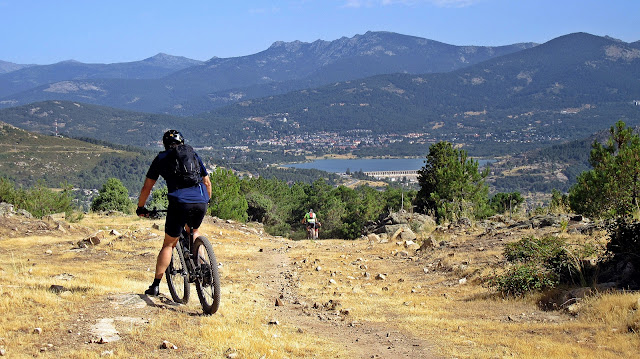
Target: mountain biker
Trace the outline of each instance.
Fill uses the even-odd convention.
[[[148,216],[149,212],[144,206],[157,179],[162,176],[167,183],[169,204],[165,224],[165,236],[162,248],[158,254],[154,280],[150,287],[146,290],[144,294],[155,296],[159,294],[159,285],[162,277],[171,260],[172,252],[185,225],[188,230],[193,230],[193,238],[197,238],[199,228],[207,210],[212,188],[208,173],[201,159],[190,146],[184,144],[184,138],[178,130],[169,130],[163,134],[163,143],[165,151],[159,153],[154,159],[147,173],[146,178],[140,193],[136,215],[143,217]],[[180,170],[183,166],[191,168],[186,172]],[[190,180],[184,177],[189,176]],[[187,157],[191,160],[183,159]]]
[[[308,213],[306,213],[303,219],[303,223],[307,223],[307,231],[311,230],[315,231],[315,238],[319,237],[318,236],[319,226],[318,226],[316,214],[313,211],[313,209],[310,209]]]

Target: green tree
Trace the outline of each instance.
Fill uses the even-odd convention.
[[[484,181],[489,169],[485,169],[482,173],[478,172],[478,162],[468,157],[467,151],[454,149],[451,143],[443,141],[430,146],[429,153],[425,161],[425,166],[418,171],[418,180],[421,187],[416,197],[416,205],[419,211],[429,214],[434,214],[439,221],[446,219],[451,220],[466,216],[471,217],[483,217],[489,214],[487,205],[488,197],[488,187]]]
[[[494,213],[503,213],[507,212],[511,213],[516,210],[519,205],[524,202],[524,199],[520,193],[521,192],[513,192],[509,193],[499,192],[494,195],[489,201],[489,205]]]
[[[619,216],[627,216],[639,211],[638,198],[640,194],[640,138],[631,128],[627,128],[623,121],[618,121],[610,130],[611,136],[605,145],[594,140],[590,156],[590,163],[593,169],[582,173],[577,177],[577,183],[569,190],[569,204],[573,211],[589,216],[611,218]]]
[[[128,191],[121,181],[116,178],[109,178],[92,202],[91,207],[91,211],[118,211],[129,214],[132,212],[133,204],[128,195]]]
[[[245,196],[240,191],[240,179],[234,174],[232,170],[227,170],[218,166],[210,175],[212,186],[212,192],[209,210],[210,215],[225,219],[231,219],[239,221],[246,221],[248,205]]]
[[[159,188],[152,191],[151,195],[151,199],[146,207],[153,209],[161,209],[163,210],[168,208],[168,188],[165,186]]]

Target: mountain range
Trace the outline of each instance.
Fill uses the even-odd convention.
[[[122,144],[152,144],[168,127],[179,127],[196,136],[200,145],[244,142],[307,133],[365,131],[376,134],[418,134],[426,143],[445,139],[473,149],[484,145],[483,155],[495,155],[521,150],[524,145],[549,144],[588,136],[620,119],[632,126],[639,125],[640,77],[640,51],[638,42],[629,44],[615,39],[582,33],[568,34],[539,45],[525,44],[501,48],[457,47],[415,37],[382,32],[369,32],[363,35],[331,41],[276,43],[262,53],[233,59],[213,59],[157,79],[70,80],[51,84],[21,93],[22,99],[7,102],[28,104],[0,110],[0,120],[34,131],[53,134],[55,122],[67,135],[90,137]],[[177,110],[183,104],[175,105],[182,96],[188,109],[213,107],[210,111],[189,117],[133,112],[121,109],[162,103]],[[189,88],[198,93],[237,85],[237,90],[228,90],[227,106],[215,107],[215,93],[187,99],[185,89]],[[129,98],[132,93],[161,88],[171,92],[171,96]],[[317,81],[331,84],[262,97],[259,93],[306,86]],[[54,101],[31,103],[27,94],[70,98],[74,102]],[[128,102],[117,109],[88,104],[106,99]],[[395,73],[360,77],[385,70]],[[9,75],[31,70],[27,68],[1,76],[0,81]],[[116,86],[107,91],[104,84]],[[412,73],[421,70],[432,73]]]
[[[451,71],[495,57],[534,47],[534,42],[495,47],[477,46],[456,46],[422,38],[387,32],[368,32],[362,35],[330,41],[300,42],[277,42],[264,51],[252,55],[229,58],[213,58],[203,63],[161,54],[144,61],[120,64],[84,64],[72,61],[43,66],[32,66],[0,75],[0,106],[7,107],[48,100],[60,100],[77,101],[137,111],[183,115],[191,115],[247,99],[285,93],[294,90],[315,87],[339,81],[351,80],[379,74],[400,73],[419,74]]]

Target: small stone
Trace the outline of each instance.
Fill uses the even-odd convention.
[[[298,333],[302,333],[300,334],[304,333],[304,330],[302,328],[299,328],[297,329]]]
[[[280,298],[276,298],[275,302],[275,306],[284,306],[284,305],[281,299]]]
[[[424,269],[423,267],[423,271],[426,275],[429,271],[429,269],[425,267]]]
[[[370,276],[370,273],[366,272],[364,272],[363,276],[366,278],[370,278],[371,274]]]
[[[51,250],[47,250],[46,249],[45,254],[50,255],[54,254],[53,253],[53,251]]]
[[[38,334],[38,335],[42,333],[42,329],[38,327],[37,327],[33,329],[33,334]]]
[[[114,352],[112,350],[110,351],[103,351],[101,354],[101,356],[113,356]]]
[[[121,233],[114,229],[113,228],[110,232],[110,234],[117,237],[121,236]]]
[[[279,321],[277,320],[272,320],[267,323],[270,325],[279,325]]]
[[[386,275],[381,273],[380,273],[376,275],[375,279],[378,280],[384,280],[386,279]]]
[[[178,349],[177,346],[170,342],[166,340],[165,339],[161,345],[161,349]]]
[[[337,283],[334,279],[330,279],[329,282],[331,284],[337,284]]]
[[[157,230],[161,229],[160,228],[159,224],[154,223],[152,226],[153,229]]]
[[[463,278],[459,279],[459,284],[462,285],[466,284],[467,283],[467,279],[466,278]]]
[[[5,356],[6,354],[6,352],[4,348],[0,348],[0,356]]]
[[[322,267],[320,266],[318,266],[314,269],[317,271],[321,271],[322,269]]]

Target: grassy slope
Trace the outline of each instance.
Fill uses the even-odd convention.
[[[534,358],[598,357],[603,358],[637,357],[640,353],[640,336],[627,330],[640,324],[637,293],[603,294],[585,300],[575,317],[559,311],[544,312],[537,307],[538,295],[521,300],[506,300],[495,296],[480,284],[479,278],[501,268],[502,245],[534,232],[499,231],[487,236],[473,230],[456,233],[431,233],[438,240],[448,240],[451,246],[420,253],[409,250],[409,257],[393,254],[406,249],[394,243],[373,243],[366,240],[346,241],[290,241],[261,234],[260,227],[208,222],[201,229],[211,240],[222,267],[222,304],[219,312],[209,317],[202,316],[195,292],[188,306],[172,306],[170,302],[153,299],[141,308],[128,309],[113,299],[128,294],[142,293],[151,280],[155,256],[161,244],[161,231],[151,230],[151,221],[128,217],[102,217],[90,215],[81,222],[92,230],[69,229],[44,232],[37,230],[47,226],[33,224],[23,228],[25,222],[17,218],[5,228],[13,234],[0,237],[0,331],[0,346],[5,348],[8,356],[72,357],[79,358],[97,357],[105,351],[112,351],[115,357],[224,357],[229,348],[241,358],[336,358],[371,357],[369,346],[374,346],[381,357],[403,357],[388,354],[395,348],[425,351],[424,357],[492,358],[501,357]],[[122,341],[96,345],[89,328],[103,318],[114,318],[119,316],[142,318],[142,324],[117,325]],[[101,244],[83,251],[72,251],[75,242],[99,228],[117,228],[124,236],[105,235]],[[158,348],[164,339],[179,346],[175,352]],[[47,289],[53,284],[63,285],[68,291],[56,294]],[[274,307],[274,299],[283,294],[284,307]],[[379,273],[387,273],[386,280],[373,279]],[[42,328],[42,335],[32,334],[35,327]],[[169,293],[163,278],[161,293]],[[32,228],[34,233],[24,234],[25,228]],[[460,284],[458,279],[468,278],[467,284]],[[280,325],[268,325],[276,319]]]
[[[110,148],[72,139],[55,137],[32,133],[0,122],[0,176],[5,176],[22,184],[31,184],[40,179],[47,179],[47,185],[54,187],[58,186],[60,182],[70,179],[73,174],[91,170],[104,158],[111,155],[121,158],[135,158],[138,154]]]

